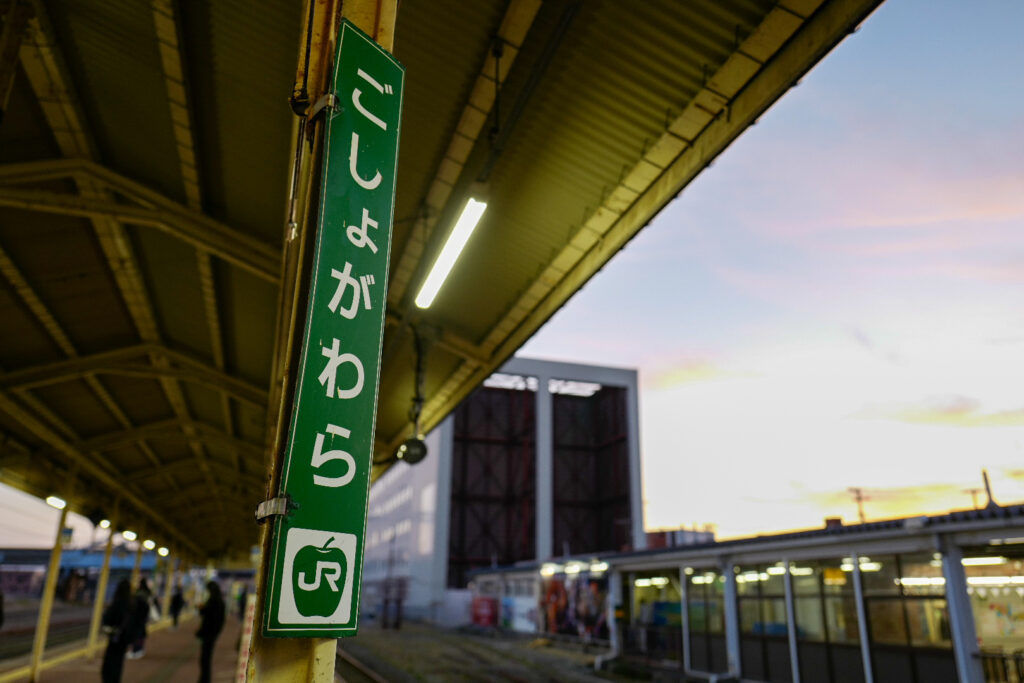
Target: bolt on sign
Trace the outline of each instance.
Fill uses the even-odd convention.
[[[290,515],[275,517],[263,631],[266,636],[307,637],[344,637],[356,634],[379,372],[394,199],[404,67],[351,23],[343,20],[338,40],[333,83],[336,106],[327,112],[320,207],[306,321],[280,491],[299,505]]]

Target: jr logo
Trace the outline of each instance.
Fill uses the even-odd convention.
[[[305,573],[300,573],[298,581],[299,588],[305,591],[310,591],[318,589],[322,579],[327,582],[332,592],[339,592],[337,581],[342,577],[342,565],[336,562],[331,562],[317,561],[316,566],[314,579],[311,581],[308,580]]]
[[[323,623],[344,624],[350,620],[353,595],[352,577],[356,542],[355,536],[350,534],[295,528],[288,530],[286,545],[285,562],[278,619],[283,623]]]

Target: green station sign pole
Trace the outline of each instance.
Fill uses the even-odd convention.
[[[357,632],[370,469],[372,458],[394,200],[404,69],[392,56],[346,19],[341,26],[332,81],[335,106],[327,110],[320,203],[306,319],[279,495],[287,495],[297,507],[274,521],[262,634],[272,637],[346,637]]]

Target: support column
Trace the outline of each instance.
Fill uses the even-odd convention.
[[[619,626],[616,618],[617,608],[621,603],[622,589],[621,591],[622,579],[622,574],[617,570],[613,570],[610,575],[609,580],[609,585],[606,609],[606,620],[609,631],[609,637],[612,653],[616,654],[622,651],[622,635],[619,631]]]
[[[644,522],[644,508],[642,494],[642,475],[640,457],[638,388],[635,381],[626,386],[626,408],[628,436],[627,441],[627,446],[630,482],[629,481],[631,524],[631,543],[634,550],[645,550],[647,546]]]
[[[112,524],[110,528],[107,542],[105,547],[103,563],[97,586],[90,626],[87,649],[90,658],[94,657],[99,645],[98,639],[105,603],[105,598],[109,580],[110,564],[116,527]]]
[[[66,522],[68,510],[66,505],[60,512],[55,542],[50,557],[40,606],[39,610],[30,663],[29,680],[33,682],[38,680],[44,651],[55,594],[56,585],[59,572],[63,543],[63,532]]]
[[[292,141],[294,155],[289,174],[289,223],[283,251],[282,272],[272,371],[273,386],[267,411],[273,425],[268,470],[268,495],[274,495],[279,491],[288,426],[285,416],[292,403],[297,360],[296,345],[301,343],[300,319],[311,270],[310,247],[314,242],[317,189],[312,181],[322,166],[323,117],[316,119],[295,120]],[[398,0],[305,0],[299,53],[297,57],[296,89],[309,96],[295,102],[296,107],[313,105],[326,92],[339,18],[345,17],[388,51],[392,50]],[[262,525],[260,532],[261,558],[256,580],[256,609],[246,680],[264,683],[334,683],[337,640],[328,638],[263,638],[262,625],[269,610],[266,601],[268,568],[272,553],[272,523]]]
[[[741,657],[737,586],[735,569],[732,561],[728,560],[722,563],[721,568],[724,578],[724,615],[726,642],[726,648],[729,673],[737,678],[741,677]]]
[[[975,627],[965,573],[962,562],[963,556],[962,549],[947,537],[940,537],[939,542],[943,572],[945,579],[945,588],[953,646],[959,679],[960,683],[984,683],[984,674],[981,662],[976,656],[979,652]]]
[[[552,399],[549,390],[549,377],[538,375],[535,408],[536,441],[535,446],[536,468],[536,515],[535,519],[536,533],[536,558],[538,562],[547,561],[562,550],[553,548],[553,530],[554,522],[553,499],[553,426]]]
[[[141,566],[144,549],[142,542],[141,535],[137,537],[137,549],[133,569],[130,578],[131,589],[133,593],[138,589],[140,576],[141,576]]]
[[[2,121],[13,85],[14,77],[17,69],[19,50],[27,29],[29,17],[32,13],[30,3],[24,0],[13,0],[10,4],[4,19],[2,30],[0,34],[0,121]]]
[[[434,553],[432,563],[433,578],[431,592],[431,614],[436,623],[440,622],[441,612],[448,584],[448,568],[450,533],[449,525],[451,506],[451,483],[454,451],[454,415],[448,415],[437,429],[439,433],[439,451],[436,455],[438,472],[434,524]]]
[[[688,592],[689,588],[688,577],[684,566],[679,568],[680,588],[681,624],[682,636],[682,663],[684,673],[691,670],[692,662],[690,647],[690,626],[688,608]]]
[[[174,565],[175,559],[169,554],[165,559],[166,564],[165,573],[165,588],[163,597],[161,603],[161,616],[164,620],[169,618],[169,610],[175,582],[175,572]]]
[[[801,683],[800,668],[795,615],[795,601],[790,562],[784,561],[785,570],[784,579],[785,602],[787,618],[788,641],[793,683]]]
[[[852,574],[858,622],[858,629],[865,683],[874,683],[871,653],[868,626],[868,618],[863,593],[862,575],[860,569],[860,559],[857,553],[852,553],[851,557],[852,567]]]

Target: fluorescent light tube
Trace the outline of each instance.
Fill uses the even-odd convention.
[[[470,198],[430,271],[415,300],[415,304],[420,308],[426,309],[431,305],[487,207],[486,203]]]
[[[51,496],[46,497],[45,501],[48,505],[55,508],[59,510],[66,508],[66,501],[56,496]]]

